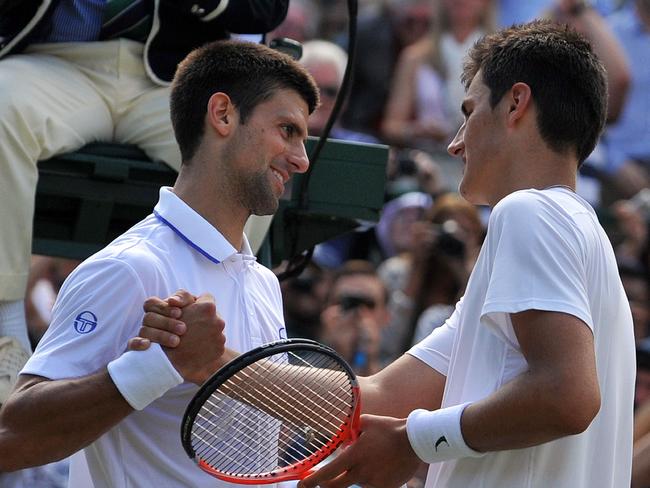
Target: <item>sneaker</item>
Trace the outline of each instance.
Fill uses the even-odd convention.
[[[7,337],[0,337],[0,406],[4,403],[8,397],[13,387],[17,380],[19,373],[25,364],[30,355],[14,337],[5,336]]]

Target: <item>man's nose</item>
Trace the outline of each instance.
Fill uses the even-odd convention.
[[[304,143],[300,142],[293,146],[289,151],[288,161],[292,167],[294,173],[305,173],[309,167],[309,160],[306,151]]]
[[[458,157],[462,157],[462,152],[464,148],[463,135],[464,129],[464,125],[459,128],[459,129],[454,138],[448,146],[447,151],[451,156]]]

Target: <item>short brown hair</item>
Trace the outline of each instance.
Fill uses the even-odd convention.
[[[479,40],[469,52],[463,71],[462,80],[467,89],[480,69],[483,81],[491,93],[490,103],[494,109],[507,91],[517,82],[523,82],[530,86],[538,114],[537,121],[541,136],[551,149],[561,154],[574,149],[580,165],[593,150],[604,127],[607,113],[607,90],[605,70],[586,39],[566,25],[560,25],[548,20],[537,20],[529,23],[513,26],[488,35]]]
[[[204,121],[208,101],[215,92],[222,92],[228,95],[238,111],[242,124],[246,123],[247,119],[258,104],[270,98],[277,89],[293,89],[306,101],[311,114],[319,102],[318,89],[313,79],[303,66],[289,56],[263,45],[244,41],[222,40],[210,43],[193,51],[179,64],[172,84],[170,100],[171,121],[183,160],[186,161],[192,157],[202,139],[204,128]]]

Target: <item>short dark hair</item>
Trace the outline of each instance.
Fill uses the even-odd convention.
[[[208,100],[215,92],[222,92],[228,95],[239,113],[241,123],[245,124],[247,119],[258,104],[267,100],[279,89],[293,89],[306,101],[311,114],[319,102],[318,89],[313,79],[304,67],[287,55],[263,45],[244,41],[222,40],[210,43],[191,52],[178,66],[172,85],[170,99],[171,120],[176,139],[184,162],[190,159],[198,147],[203,135]]]
[[[561,153],[574,150],[580,165],[592,152],[605,125],[607,109],[607,90],[605,70],[587,40],[567,25],[560,25],[548,20],[537,20],[529,23],[513,26],[485,36],[477,42],[469,52],[464,67],[462,80],[467,89],[480,69],[483,83],[491,90],[490,103],[493,109],[516,82],[523,82],[530,86],[538,114],[537,123],[543,140],[555,151]]]

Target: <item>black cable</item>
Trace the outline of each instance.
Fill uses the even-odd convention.
[[[348,35],[348,57],[344,76],[334,106],[323,131],[309,157],[310,164],[301,181],[299,195],[298,210],[305,210],[308,206],[308,191],[311,175],[322,150],[347,96],[352,77],[353,65],[356,53],[356,37],[358,4],[357,0],[347,0],[349,18]],[[310,261],[314,251],[313,247],[305,252],[295,255],[298,238],[295,234],[291,239],[292,243],[291,255],[286,270],[277,276],[280,281],[300,274]]]
[[[338,116],[349,90],[349,85],[351,81],[353,68],[356,52],[357,3],[357,0],[348,0],[349,25],[348,42],[348,58],[344,75],[343,80],[332,111],[323,131],[317,142],[315,147],[310,155],[310,166],[301,182],[300,195],[300,208],[306,208],[308,203],[308,189],[311,175],[316,162],[334,124]]]

